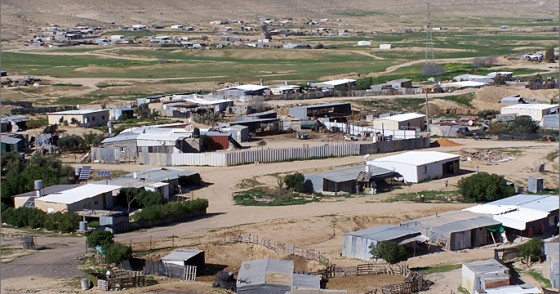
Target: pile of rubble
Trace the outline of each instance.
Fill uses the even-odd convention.
[[[505,162],[513,159],[513,157],[496,150],[479,150],[475,151],[463,150],[461,152],[461,159],[465,161],[469,161],[474,160],[483,161],[492,163],[496,163]]]

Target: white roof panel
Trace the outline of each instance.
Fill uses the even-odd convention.
[[[357,81],[353,79],[337,79],[339,80],[335,80],[327,81],[319,83],[320,84],[335,86],[342,85],[355,82]]]
[[[504,109],[513,109],[511,110],[520,109],[525,109],[542,110],[549,109],[558,108],[558,104],[514,104],[516,105],[512,105],[501,108]]]
[[[487,84],[483,82],[469,81],[462,81],[458,82],[455,82],[442,84],[441,86],[444,87],[480,87],[485,85]]]
[[[472,207],[463,209],[463,211],[468,211],[479,214],[482,214],[497,215],[512,211],[513,211],[519,208],[515,205],[500,205],[484,204],[480,204],[482,205],[477,205]]]
[[[494,215],[493,218],[503,224],[503,226],[511,228],[522,231],[526,229],[526,225],[527,223],[542,219],[547,218],[548,213],[530,209],[522,208],[522,207],[518,210],[499,215]]]
[[[412,151],[390,156],[389,156],[376,159],[368,162],[369,165],[374,165],[378,162],[393,162],[406,164],[410,165],[419,166],[435,162],[449,160],[456,160],[461,159],[459,155],[452,154],[434,151]]]
[[[233,87],[231,88],[247,91],[256,91],[266,89],[269,87],[259,85],[249,84],[244,84],[246,85],[235,86],[237,87]]]
[[[414,119],[426,117],[427,116],[423,114],[413,113],[405,113],[407,114],[402,114],[379,118],[385,120],[389,120],[393,121],[402,122]]]
[[[70,204],[74,203],[105,193],[120,189],[122,186],[111,185],[91,184],[87,184],[75,188],[63,191],[59,193],[48,195],[37,199],[47,202]]]

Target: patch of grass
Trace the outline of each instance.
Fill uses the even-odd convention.
[[[461,268],[463,266],[460,264],[450,264],[448,265],[443,265],[431,267],[412,269],[415,271],[424,275],[432,274],[435,273],[446,272],[457,269]]]
[[[58,99],[57,104],[62,105],[74,105],[87,104],[93,101],[92,100],[91,98],[79,97],[61,97],[59,98]]]
[[[451,101],[461,105],[463,105],[470,108],[475,108],[472,104],[472,99],[473,101],[475,97],[475,93],[467,93],[465,94],[450,96],[438,97],[434,99],[438,99],[450,101]]]
[[[546,155],[546,159],[550,161],[555,162],[556,160],[559,156],[559,152],[557,151],[553,151],[551,152]]]
[[[300,205],[309,203],[314,201],[313,199],[291,191],[283,189],[273,189],[261,187],[257,187],[245,191],[234,193],[233,199],[237,205],[250,206],[277,206]]]
[[[51,84],[51,86],[68,87],[82,87],[82,85],[81,84],[67,83],[54,83],[56,84]]]
[[[546,278],[539,272],[533,269],[531,269],[524,272],[528,274],[531,276],[540,283],[541,283],[541,285],[547,288],[551,288],[552,286],[550,280]]]
[[[402,201],[413,202],[417,202],[423,194],[425,203],[440,202],[446,202],[458,201],[462,200],[462,198],[457,190],[449,191],[437,191],[433,190],[431,191],[425,190],[427,191],[421,191],[417,193],[402,193],[387,199],[383,200],[383,202],[398,202]]]
[[[357,100],[352,102],[357,103],[369,108],[373,108],[382,109],[388,111],[409,111],[414,112],[420,109],[425,102],[425,98],[397,98],[393,99],[379,99]]]
[[[461,286],[460,286],[457,288],[458,292],[459,292],[463,294],[470,294],[469,291]]]

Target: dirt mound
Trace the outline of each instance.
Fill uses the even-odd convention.
[[[442,138],[438,139],[434,142],[437,146],[442,147],[447,147],[462,146],[462,144],[460,144],[446,138]]]
[[[500,100],[505,97],[511,95],[521,95],[528,103],[549,103],[551,99],[557,95],[558,91],[556,90],[535,90],[535,91],[521,87],[485,87],[476,91],[476,98],[472,102],[475,107],[480,110],[487,109],[499,109],[505,105],[499,103]]]

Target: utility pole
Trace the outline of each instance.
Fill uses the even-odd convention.
[[[425,62],[426,64],[435,62],[434,61],[435,57],[433,46],[432,26],[431,13],[431,5],[430,0],[426,0],[427,6],[427,26],[426,28],[427,32],[426,45],[425,58]]]
[[[429,118],[429,112],[428,95],[428,91],[426,91],[426,99],[425,103],[426,107],[426,130],[428,133],[428,138],[430,135]]]

